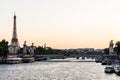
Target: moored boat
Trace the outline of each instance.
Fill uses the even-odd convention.
[[[10,64],[17,64],[22,63],[22,58],[16,58],[18,57],[14,58],[13,57],[11,58],[7,58],[5,61],[5,63]]]
[[[120,65],[115,65],[114,68],[115,74],[120,75]]]
[[[120,65],[116,65],[115,64],[114,69],[115,74],[120,75]]]
[[[100,63],[103,65],[107,65],[107,61],[104,60]]]
[[[105,66],[104,72],[107,73],[113,73],[114,71],[114,70],[113,66],[107,66],[106,68]]]
[[[102,61],[101,64],[104,65],[111,65],[111,60],[110,59],[106,59]]]

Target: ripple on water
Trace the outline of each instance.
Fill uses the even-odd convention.
[[[88,62],[83,63],[85,62],[34,62],[36,63],[23,64],[7,65],[0,65],[0,80],[119,80],[120,78],[120,77],[119,77],[114,74],[108,75],[104,73],[104,66],[100,65],[102,64],[91,62],[86,63]]]

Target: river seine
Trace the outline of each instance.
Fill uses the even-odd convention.
[[[104,67],[106,66],[103,66],[99,63],[91,62],[80,62],[74,61],[70,62],[64,61],[66,62],[62,61],[53,61],[51,62],[47,61],[45,62],[37,62],[31,63],[15,64],[10,65],[6,64],[0,64],[0,80],[120,80],[120,76],[117,76],[117,75],[113,73],[114,74],[105,74],[104,71]]]

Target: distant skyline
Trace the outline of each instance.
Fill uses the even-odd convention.
[[[120,4],[120,0],[0,0],[0,11],[1,9],[0,18],[0,40],[5,39],[10,42],[12,37],[13,27],[13,20],[14,12],[16,13],[17,19],[17,34],[20,44],[21,48],[23,45],[24,41],[27,41],[28,46],[29,44],[30,46],[33,41],[35,44],[35,46],[39,46],[37,45],[43,46],[45,42],[49,46],[53,48],[67,49],[70,48],[104,48],[108,47],[110,40],[113,40],[115,44],[116,41],[120,41]]]

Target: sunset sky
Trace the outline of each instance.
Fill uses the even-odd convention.
[[[0,40],[5,39],[10,43],[11,41],[13,29],[13,20],[14,12],[16,13],[17,19],[17,33],[19,41],[21,48],[23,45],[24,41],[27,41],[28,46],[29,44],[30,46],[33,41],[37,47],[39,45],[41,46],[46,42],[48,46],[49,46],[53,48],[61,48],[59,49],[70,48],[104,48],[108,47],[110,40],[113,40],[115,44],[116,41],[120,41],[120,0],[0,0]]]

